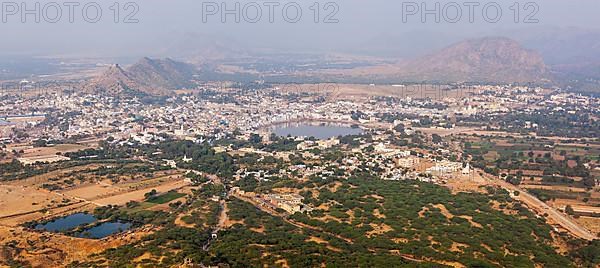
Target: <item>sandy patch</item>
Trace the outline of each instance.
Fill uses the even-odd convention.
[[[112,237],[100,240],[76,238],[57,234],[42,232],[35,232],[29,231],[20,227],[14,228],[9,228],[0,226],[0,245],[4,245],[12,240],[16,241],[16,245],[21,251],[16,257],[17,260],[30,262],[31,266],[36,267],[64,267],[69,263],[75,261],[88,261],[90,255],[98,253],[110,248],[132,243],[153,232],[154,230],[150,228],[143,228],[135,232],[131,231],[120,235],[118,238]]]
[[[437,205],[433,205],[433,207],[440,209],[442,214],[448,219],[452,219],[454,216],[453,214],[448,211],[446,207],[442,204],[435,204]]]
[[[64,195],[83,199],[90,200],[100,199],[108,197],[117,194],[123,190],[110,185],[102,184],[89,184],[77,187],[64,191],[59,191]]]
[[[251,231],[259,233],[263,233],[265,232],[265,228],[266,227],[262,226],[258,228],[250,228]]]
[[[308,239],[304,241],[307,242],[314,242],[318,244],[322,244],[326,245],[326,248],[333,251],[338,252],[342,252],[342,250],[340,249],[329,245],[329,242],[321,238],[313,236],[312,236]]]
[[[387,217],[378,210],[380,209],[376,209],[373,211],[373,215],[378,218],[383,219],[384,219]]]
[[[55,155],[59,153],[63,154],[69,152],[74,152],[86,149],[91,148],[91,147],[75,144],[61,144],[51,147],[43,147],[31,148],[24,150],[24,154],[21,156],[26,157],[49,156]]]
[[[409,242],[411,240],[404,238],[394,238],[390,240],[397,244],[405,244]]]
[[[42,183],[47,183],[50,178],[58,178],[63,177],[67,174],[75,172],[90,170],[95,170],[101,167],[107,165],[99,164],[90,164],[88,165],[80,166],[63,169],[57,170],[51,172],[30,177],[26,179],[13,181],[6,184],[21,186],[36,186],[41,187]]]
[[[308,242],[314,242],[320,244],[325,244],[329,243],[325,240],[319,237],[311,236],[310,238],[305,241]]]
[[[590,231],[594,234],[600,234],[600,218],[596,217],[590,217],[580,216],[579,218],[575,219],[577,222]]]
[[[488,245],[481,243],[483,244],[479,244],[487,250],[491,252],[494,252],[491,247],[489,247]]]
[[[424,218],[425,217],[425,213],[429,211],[429,208],[428,207],[424,207],[418,212],[418,216],[421,218]]]
[[[346,213],[349,217],[346,221],[348,222],[352,222],[355,218],[355,214],[353,210],[350,210],[346,211]]]
[[[368,238],[375,236],[380,235],[393,230],[394,229],[390,226],[383,223],[381,224],[376,224],[370,223],[372,224],[368,224],[373,228],[373,230],[366,233],[367,237],[370,237]]]
[[[295,188],[275,188],[271,190],[275,193],[282,194],[300,194],[303,190]],[[316,189],[308,189],[312,195],[313,198],[318,198],[319,194],[319,191]]]
[[[133,260],[134,263],[140,262],[144,260],[148,260],[153,259],[153,255],[149,252],[147,252],[142,255],[138,257]]]
[[[441,204],[437,204],[432,207],[434,207],[440,209],[442,214],[448,219],[451,219],[455,217],[456,216],[449,212],[445,206]],[[474,221],[473,220],[471,216],[463,215],[461,216],[457,216],[457,217],[465,219],[466,220],[474,227],[482,228],[482,225]]]
[[[290,267],[287,260],[285,259],[282,259],[278,260],[274,263],[280,265],[281,267],[288,268]]]
[[[439,261],[433,260],[433,261],[444,265],[449,266],[456,268],[462,268],[467,267],[461,263],[457,262],[443,261]]]
[[[377,200],[384,200],[384,197],[383,197],[379,195],[373,194],[369,195],[366,195],[361,198],[373,198]]]
[[[445,185],[447,187],[455,194],[461,192],[467,192],[486,193],[485,189],[480,186],[487,184],[484,178],[475,172],[473,171],[469,174],[462,174],[458,172],[456,175],[448,179]]]
[[[34,211],[56,206],[61,203],[64,198],[60,196],[44,190],[40,190],[30,187],[7,185],[0,185],[0,217],[4,217],[12,215]]]
[[[333,185],[328,185],[329,188],[331,192],[336,193],[339,188],[339,186],[340,188],[343,184],[340,182],[337,181],[332,184]]]
[[[338,218],[334,217],[330,215],[325,215],[325,216],[317,218],[313,218],[315,219],[323,222],[335,221],[339,223],[343,223],[341,222],[343,221]]]
[[[323,203],[316,208],[317,209],[327,211],[330,209],[330,204],[324,203]]]
[[[464,216],[459,216],[459,217],[467,220],[471,225],[471,226],[479,228],[483,228],[483,226],[481,224],[474,221],[473,220],[471,216],[470,216],[462,215]]]
[[[468,245],[466,244],[455,242],[453,241],[451,246],[449,250],[453,252],[458,252],[462,253],[463,252],[463,248],[468,248]]]

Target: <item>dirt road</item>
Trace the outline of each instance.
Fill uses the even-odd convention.
[[[221,210],[218,222],[218,224],[214,232],[216,233],[220,231],[226,227],[226,223],[228,218],[227,212],[228,212],[227,204],[225,200],[221,200],[220,202],[220,206]]]
[[[485,178],[495,185],[499,186],[512,193],[518,190],[519,195],[514,197],[514,199],[521,201],[541,215],[546,213],[551,221],[561,226],[575,236],[587,240],[592,240],[597,239],[597,237],[568,216],[543,202],[523,189],[492,176],[486,174]]]

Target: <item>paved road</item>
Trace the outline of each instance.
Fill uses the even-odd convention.
[[[585,228],[580,225],[568,216],[548,205],[526,191],[518,187],[495,177],[486,174],[485,178],[489,180],[494,184],[499,186],[512,193],[517,190],[520,194],[514,197],[514,199],[521,201],[526,204],[531,208],[538,212],[538,214],[542,214],[546,213],[551,220],[565,229],[577,237],[587,240],[593,240],[598,238]]]

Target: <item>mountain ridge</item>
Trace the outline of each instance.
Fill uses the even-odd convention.
[[[193,79],[198,70],[194,65],[176,61],[169,58],[163,59],[153,59],[146,57],[124,70],[119,64],[112,65],[103,73],[86,84],[85,87],[88,91],[118,95],[137,92],[152,95],[171,95],[173,90],[192,87],[194,86]]]
[[[549,70],[540,54],[532,50],[526,49],[516,41],[505,37],[486,37],[475,39],[471,39],[456,43],[438,51],[400,65],[400,76],[417,80],[453,82],[536,82],[551,80],[551,76]]]

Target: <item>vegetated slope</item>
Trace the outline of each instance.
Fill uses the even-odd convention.
[[[432,184],[408,181],[399,182],[352,178],[346,181],[323,180],[319,178],[299,185],[289,182],[288,187],[304,189],[305,202],[319,208],[308,214],[296,214],[287,219],[271,215],[252,205],[233,197],[228,200],[228,216],[233,225],[219,233],[218,239],[212,241],[210,248],[204,251],[210,228],[198,223],[193,227],[174,226],[172,222],[174,216],[167,219],[166,227],[149,237],[144,242],[121,247],[98,256],[103,263],[110,266],[130,264],[147,252],[151,252],[151,258],[145,260],[146,264],[155,265],[162,263],[180,263],[186,258],[194,264],[215,265],[228,265],[232,267],[247,267],[287,265],[291,267],[314,267],[324,265],[334,266],[385,267],[391,264],[395,267],[442,267],[459,264],[469,267],[489,267],[544,266],[569,267],[583,258],[576,255],[571,259],[555,252],[551,227],[518,203],[513,202],[506,191],[490,188],[488,194],[461,193],[454,195],[446,188]],[[188,216],[190,207],[177,207],[177,212]],[[213,212],[211,223],[218,216]],[[334,192],[331,184],[338,185]],[[317,196],[313,195],[313,190],[318,192]],[[299,224],[289,224],[290,220]],[[309,227],[297,227],[303,224]],[[206,192],[209,197],[213,192]]]

